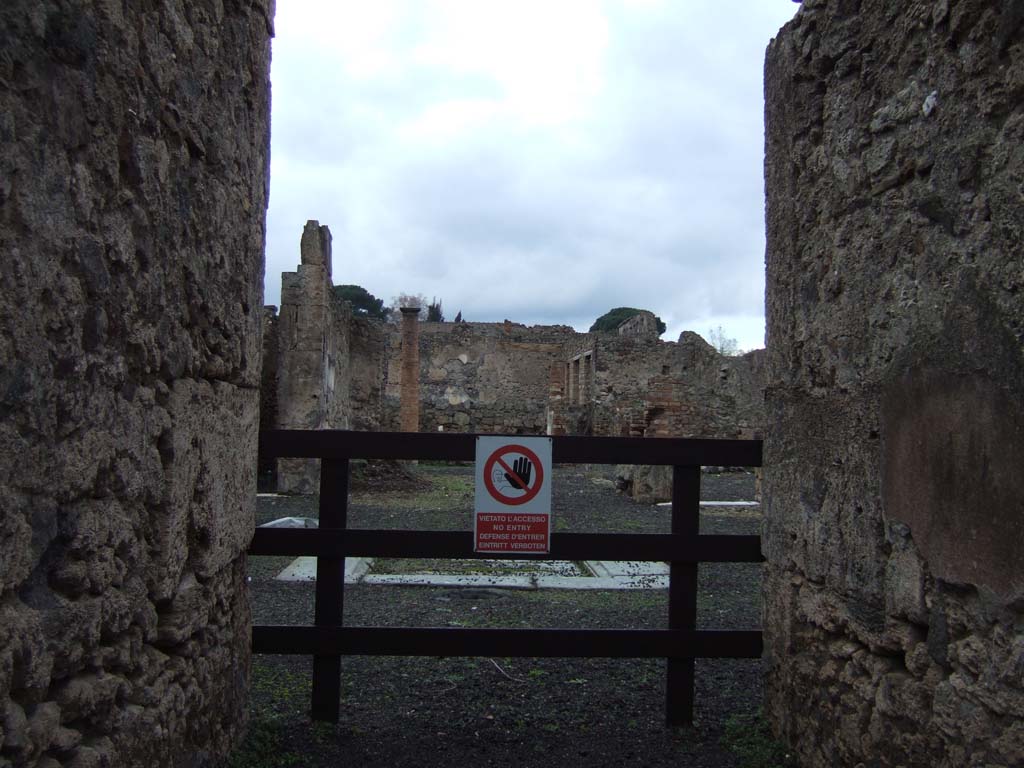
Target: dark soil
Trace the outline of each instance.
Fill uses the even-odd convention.
[[[343,660],[341,720],[337,725],[309,721],[311,659],[298,656],[258,656],[254,657],[249,736],[228,764],[235,766],[430,766],[451,763],[461,766],[770,766],[787,764],[782,753],[766,735],[759,715],[762,693],[760,660],[698,660],[696,664],[696,722],[691,729],[664,726],[665,660],[596,659],[347,657]],[[600,591],[464,589],[355,585],[344,588],[346,625],[495,627],[658,628],[666,626],[667,590]],[[385,471],[361,487],[355,482],[348,524],[368,528],[466,529],[472,525],[472,467],[419,465],[414,480],[400,474],[392,484]],[[669,508],[637,504],[615,492],[608,467],[571,466],[555,468],[553,506],[555,531],[668,532]],[[760,626],[759,566],[748,564],[705,564],[700,569],[699,626],[709,628],[756,628]],[[255,624],[312,624],[314,585],[273,580],[290,558],[250,558]],[[754,508],[705,508],[700,527],[704,533],[759,533],[760,513]],[[703,475],[702,499],[751,499],[754,485],[751,473]],[[287,515],[316,517],[316,498],[259,497],[258,523]]]

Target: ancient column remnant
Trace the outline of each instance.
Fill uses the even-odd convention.
[[[806,766],[1024,766],[1024,400],[1024,324],[1021,192],[1024,187],[1024,34],[1020,3],[990,1],[808,2],[769,48],[766,67],[768,387],[764,496],[766,508],[764,622],[768,670],[766,711]]]
[[[400,430],[404,432],[418,432],[420,412],[419,389],[420,363],[419,352],[419,322],[418,315],[421,310],[417,307],[402,307],[402,353],[400,411]]]
[[[279,320],[278,409],[278,427],[282,429],[322,429],[326,426],[334,380],[328,373],[333,362],[331,251],[331,229],[317,221],[309,220],[303,228],[299,248],[301,260],[296,271],[281,274],[281,315]],[[314,494],[319,484],[319,462],[314,459],[281,459],[278,463],[278,488],[282,493]]]
[[[263,240],[269,146],[269,63],[272,2],[204,3],[201,14],[181,3],[94,3],[77,0],[4,0],[0,5],[0,227],[0,444],[0,758],[2,766],[204,766],[225,755],[239,737],[246,721],[251,624],[244,555],[253,530],[260,358]]]
[[[336,403],[347,398],[347,391],[339,392],[338,382],[345,380],[341,373],[347,370],[347,345],[348,323],[337,319],[340,303],[333,294],[331,234],[329,228],[313,219],[305,224],[300,243],[301,261],[295,273],[282,273],[281,307],[279,325],[277,384],[278,396],[277,427],[283,429],[300,429],[347,428],[347,422],[334,413]],[[315,459],[280,459],[278,463],[278,490],[287,493],[315,493],[319,486],[319,461]]]

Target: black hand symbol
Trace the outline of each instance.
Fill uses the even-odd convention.
[[[514,461],[513,466],[514,475],[507,472],[505,474],[505,478],[513,488],[521,490],[526,490],[529,485],[532,472],[532,464],[530,460],[525,457],[520,457]]]

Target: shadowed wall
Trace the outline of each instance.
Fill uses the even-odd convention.
[[[250,610],[245,583],[244,551],[252,532],[259,389],[264,221],[268,175],[269,50],[274,3],[203,0],[138,4],[45,0],[5,0],[0,12],[0,399],[0,765],[202,765],[227,752],[244,725],[248,683]]]
[[[769,715],[807,766],[1018,765],[1024,763],[1024,482],[1024,268],[1020,253],[1024,235],[1024,2],[808,1],[769,47],[766,66],[767,202],[768,427],[765,462],[766,630]]]

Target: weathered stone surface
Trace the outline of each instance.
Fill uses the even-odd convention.
[[[0,765],[198,765],[226,752],[244,726],[249,609],[244,583],[244,549],[251,534],[260,360],[261,283],[268,160],[268,65],[273,0],[226,4],[212,0],[149,4],[38,0],[10,0],[0,5],[0,306],[0,633]],[[199,584],[192,610],[206,621],[177,621],[183,587]]]
[[[401,307],[400,382],[399,430],[405,432],[420,432],[420,356],[418,340],[419,336],[419,307]]]
[[[310,219],[305,225],[300,244],[301,261],[296,272],[282,274],[281,309],[275,336],[266,343],[265,349],[273,344],[277,351],[275,378],[277,397],[275,413],[276,423],[265,425],[272,428],[295,429],[349,428],[351,418],[349,346],[351,311],[348,304],[336,296],[333,290],[331,235],[328,227]],[[277,489],[289,493],[315,493],[319,486],[319,461],[307,459],[280,459],[277,465]]]
[[[660,335],[656,316],[652,313],[646,310],[642,310],[621,323],[615,330],[618,335],[639,337],[657,339]]]
[[[768,713],[806,766],[1020,765],[1024,757],[1014,726],[1024,712],[1024,677],[1013,674],[1024,603],[1020,552],[1024,541],[1024,328],[1021,194],[1024,175],[1024,16],[1019,2],[807,2],[769,48],[766,67],[767,287],[768,340],[764,623],[768,664]]]

